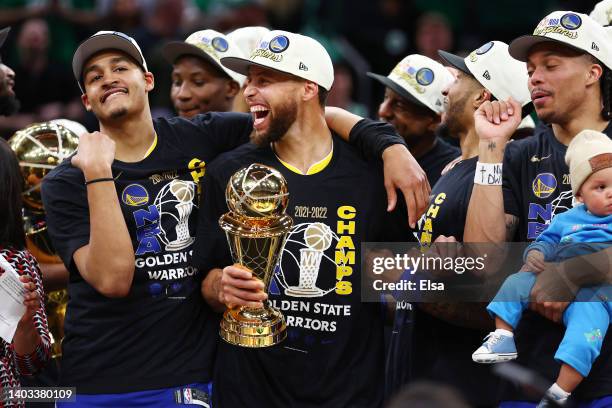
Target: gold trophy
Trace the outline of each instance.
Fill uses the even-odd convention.
[[[40,264],[52,264],[61,263],[48,235],[43,205],[40,190],[40,185],[46,174],[70,155],[76,151],[79,139],[77,134],[66,126],[53,122],[34,123],[16,132],[8,141],[19,161],[24,181],[23,199],[24,203],[24,215],[23,219],[27,240],[27,248]],[[46,308],[51,338],[51,358],[61,357],[61,345],[64,335],[63,325],[68,297],[66,288],[46,293]]]
[[[288,191],[286,181],[280,172],[270,167],[260,164],[253,164],[236,172],[229,181],[226,190],[226,201],[230,211],[219,218],[219,224],[225,232],[234,262],[251,270],[254,275],[264,283],[264,291],[268,291],[275,267],[289,231],[293,224],[291,217],[285,214],[288,202]],[[266,300],[263,308],[235,307],[229,309],[224,313],[219,335],[230,344],[246,347],[268,347],[279,343],[286,338],[286,325],[283,315]]]

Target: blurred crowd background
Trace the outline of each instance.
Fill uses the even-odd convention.
[[[32,123],[61,117],[79,121],[91,131],[97,129],[97,120],[84,110],[70,65],[73,53],[80,41],[99,30],[115,30],[124,32],[135,38],[141,47],[156,80],[156,86],[150,97],[154,117],[174,115],[169,95],[172,67],[161,57],[160,48],[166,41],[184,40],[192,32],[207,28],[228,32],[243,26],[255,25],[298,32],[317,38],[325,45],[333,59],[335,67],[335,81],[327,105],[342,107],[364,116],[375,117],[384,89],[365,76],[367,70],[386,75],[401,58],[415,52],[438,60],[437,49],[466,54],[489,40],[501,40],[507,42],[520,35],[531,33],[541,18],[552,10],[571,10],[588,14],[597,2],[586,0],[283,0],[0,0],[0,27],[12,26],[9,39],[2,49],[2,60],[16,72],[15,92],[22,105],[19,114],[9,117],[0,117],[0,135],[6,139],[15,131]]]

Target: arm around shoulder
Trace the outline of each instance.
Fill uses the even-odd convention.
[[[250,141],[250,136],[253,130],[253,120],[251,114],[232,112],[210,113],[197,115],[190,120],[200,129],[201,133],[198,137],[198,143],[206,143],[207,146],[214,148],[215,155],[232,150]]]
[[[325,107],[325,117],[328,127],[335,132],[344,140],[348,142],[349,140],[351,131],[356,124],[364,118],[351,113],[343,109],[335,107]]]

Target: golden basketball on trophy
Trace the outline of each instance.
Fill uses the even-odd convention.
[[[253,164],[238,171],[231,177],[226,189],[226,201],[230,211],[222,216],[218,222],[225,232],[234,262],[252,271],[253,275],[264,282],[264,291],[268,291],[279,256],[282,251],[287,235],[293,224],[293,220],[285,213],[289,196],[286,181],[280,172],[268,166],[260,164]],[[236,307],[229,309],[225,312],[221,323],[220,336],[230,344],[246,347],[268,347],[279,343],[286,338],[286,325],[283,315],[266,300],[263,308]]]
[[[8,142],[18,158],[25,182],[24,197],[24,203],[31,211],[44,212],[40,193],[40,183],[46,174],[77,149],[79,137],[66,127],[60,124],[51,122],[33,124],[17,132],[9,138]]]

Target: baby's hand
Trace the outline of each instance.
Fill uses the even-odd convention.
[[[536,274],[542,272],[545,268],[544,254],[537,250],[532,250],[527,253],[526,262],[522,269],[524,271],[532,272]]]

